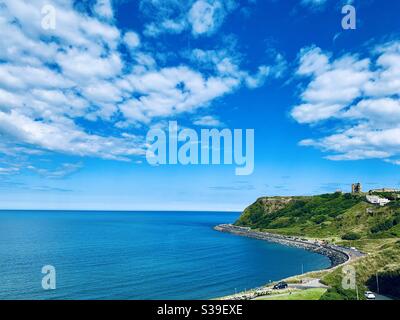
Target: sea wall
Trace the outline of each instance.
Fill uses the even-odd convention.
[[[351,250],[337,246],[322,243],[317,241],[313,241],[296,237],[292,237],[251,230],[250,228],[236,226],[229,224],[222,224],[213,228],[216,230],[222,232],[263,240],[280,244],[304,249],[327,256],[330,259],[332,268],[345,263],[351,259]]]

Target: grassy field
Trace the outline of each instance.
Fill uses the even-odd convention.
[[[324,295],[327,290],[322,288],[318,288],[314,289],[310,289],[299,291],[292,292],[291,294],[287,293],[282,295],[271,296],[267,296],[256,299],[257,300],[320,300],[320,298]]]

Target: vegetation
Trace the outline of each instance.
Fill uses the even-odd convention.
[[[325,293],[321,295],[319,300],[356,300],[357,298],[357,293],[353,290],[345,290],[340,287],[333,287],[328,289]]]
[[[268,296],[264,296],[258,300],[320,300],[320,298],[324,295],[327,290],[322,288],[317,288],[315,289],[309,289],[287,293],[283,295]]]
[[[361,238],[361,235],[357,233],[353,232],[349,232],[345,234],[342,237],[343,240],[357,240]]]
[[[389,197],[393,201],[385,207],[377,206],[367,203],[365,195],[335,193],[308,197],[265,197],[259,199],[245,210],[235,225],[245,226],[264,231],[295,236],[321,239],[341,245],[356,247],[369,255],[353,263],[357,273],[357,286],[359,290],[359,298],[363,298],[363,292],[368,289],[376,291],[376,276],[378,275],[380,293],[400,297],[400,200],[397,194],[392,195],[378,195]],[[352,300],[357,298],[356,290],[342,290],[342,267],[321,275],[322,282],[331,288],[321,295],[321,299],[333,300],[338,299]]]
[[[363,238],[375,238],[398,237],[400,232],[400,200],[394,201],[384,208],[367,203],[365,196],[338,193],[306,197],[267,197],[259,199],[245,210],[235,225],[248,226],[257,229],[289,235],[300,235],[311,237],[330,239],[338,237],[344,240],[357,240]]]
[[[378,275],[380,293],[390,295],[396,297],[400,297],[400,287],[397,285],[400,281],[400,241],[384,240],[374,241],[375,248],[367,250],[363,243],[356,241],[349,244],[364,248],[364,251],[369,251],[370,255],[362,259],[357,261],[353,264],[356,269],[357,277],[357,286],[360,293],[360,298],[363,298],[362,293],[367,289],[376,290],[376,275]],[[335,297],[339,299],[356,299],[355,291],[350,290],[344,291],[341,286],[342,278],[342,268],[338,268],[322,278],[322,282],[331,287],[323,298],[330,299]]]
[[[400,224],[400,215],[398,212],[395,216],[395,217],[387,219],[384,221],[375,225],[371,228],[371,233],[375,234],[378,233],[389,230],[393,227]]]

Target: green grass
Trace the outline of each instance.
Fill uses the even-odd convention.
[[[364,195],[356,195],[337,193],[307,197],[268,197],[260,198],[246,209],[235,225],[247,226],[257,229],[287,235],[329,239],[330,238],[391,238],[400,237],[400,201],[393,201],[389,206],[379,207],[367,203]]]
[[[309,289],[298,291],[292,292],[292,294],[287,294],[275,296],[269,296],[261,297],[255,300],[318,300],[324,295],[327,290],[322,288],[316,288],[314,289]]]
[[[390,229],[389,232],[394,236],[398,238],[400,238],[400,224],[399,224],[395,226]]]

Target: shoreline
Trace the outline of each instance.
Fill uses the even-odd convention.
[[[326,243],[326,242],[314,240],[314,241],[298,237],[279,235],[266,232],[255,231],[248,227],[241,227],[230,224],[222,224],[214,227],[213,229],[220,232],[233,234],[235,235],[247,237],[279,244],[303,249],[323,255],[329,258],[331,262],[331,266],[327,268],[308,272],[311,273],[332,270],[365,256],[365,254],[354,248],[343,247]],[[255,292],[248,294],[237,294],[223,298],[218,299],[235,299],[233,300],[252,298],[265,295],[270,290],[266,284],[261,288],[250,290]],[[289,278],[295,277],[301,275],[294,275]],[[309,273],[307,273],[302,275],[303,276]]]
[[[314,241],[298,237],[288,236],[259,231],[255,231],[248,227],[241,227],[230,224],[222,224],[214,227],[214,230],[221,232],[233,234],[246,237],[253,238],[270,242],[303,249],[323,255],[328,257],[331,262],[331,267],[322,270],[329,270],[348,263],[364,255],[363,253],[354,248],[349,248],[325,243],[321,241]],[[321,271],[320,269],[315,271]]]

